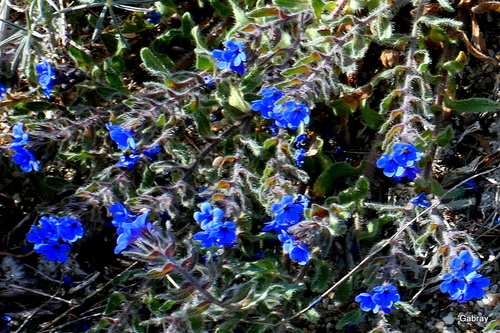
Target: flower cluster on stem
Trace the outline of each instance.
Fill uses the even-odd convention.
[[[390,313],[392,310],[396,310],[395,304],[401,299],[396,286],[391,285],[376,286],[371,293],[362,293],[355,297],[355,301],[360,303],[360,308],[366,312],[373,311],[373,313],[377,313],[381,310],[386,313]]]
[[[81,223],[76,219],[68,217],[63,217],[59,218],[53,217],[43,217],[38,221],[38,225],[32,225],[30,231],[26,236],[28,241],[35,244],[34,247],[35,252],[43,254],[48,260],[53,261],[65,262],[68,260],[67,253],[72,249],[67,243],[71,244],[83,237],[84,231]]]
[[[29,135],[23,131],[23,124],[20,123],[13,126],[13,133],[14,139],[10,146],[16,153],[13,157],[14,163],[18,164],[24,172],[30,172],[34,170],[36,171],[40,171],[40,166],[32,152],[23,147],[28,143],[29,139]]]
[[[196,240],[200,240],[202,247],[209,248],[215,245],[219,248],[226,246],[230,247],[234,246],[237,236],[235,229],[236,225],[232,222],[228,221],[223,221],[224,217],[224,212],[219,208],[214,208],[208,203],[203,203],[200,208],[202,210],[194,213],[194,218],[200,225],[203,230],[196,233],[193,237]]]
[[[388,177],[392,177],[399,178],[406,177],[410,179],[415,179],[417,175],[421,170],[416,166],[416,162],[420,161],[422,157],[422,153],[417,148],[411,144],[401,143],[397,143],[392,146],[393,154],[383,154],[381,158],[376,162],[377,167],[383,169],[383,173]]]
[[[444,281],[441,283],[440,288],[442,292],[446,292],[450,294],[450,300],[456,300],[459,302],[466,302],[474,298],[482,298],[486,292],[483,288],[489,287],[490,282],[489,278],[484,277],[476,272],[476,270],[481,264],[480,260],[476,258],[472,258],[472,255],[466,250],[462,250],[459,254],[459,256],[451,259],[449,264],[452,269],[451,273],[447,273],[442,277]]]
[[[291,100],[286,101],[279,104],[275,104],[284,98],[284,94],[278,89],[273,87],[264,89],[261,91],[262,99],[253,101],[251,108],[255,111],[260,111],[262,116],[267,119],[274,119],[274,124],[281,128],[288,128],[294,130],[298,128],[303,123],[307,125],[310,120],[310,110],[308,106],[304,104],[297,103]]]

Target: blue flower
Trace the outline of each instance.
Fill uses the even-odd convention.
[[[406,177],[411,180],[415,179],[418,173],[422,172],[421,171],[418,167],[414,166],[410,167],[406,167],[402,168],[403,170],[399,177]]]
[[[134,154],[125,154],[120,156],[120,161],[116,163],[116,166],[121,167],[125,167],[129,169],[133,169],[135,167],[135,163],[140,160],[140,155]]]
[[[296,199],[295,202],[296,204],[300,204],[301,205],[305,208],[307,208],[309,205],[310,201],[305,195],[301,194],[299,194]]]
[[[210,237],[215,240],[215,244],[218,248],[225,246],[231,246],[236,242],[237,236],[235,230],[236,226],[233,222],[227,221],[220,224],[217,228],[213,228],[210,233]]]
[[[37,64],[36,69],[39,74],[37,77],[38,82],[42,86],[44,93],[48,99],[49,97],[50,99],[52,90],[53,84],[54,75],[55,73],[50,64],[44,59],[42,59],[42,64]]]
[[[300,148],[302,149],[297,149],[294,154],[294,158],[296,159],[296,163],[299,167],[303,165],[305,157],[307,156],[306,151],[307,150]]]
[[[282,198],[281,204],[272,204],[271,211],[276,214],[273,220],[265,223],[266,225],[263,229],[263,231],[268,231],[273,230],[278,233],[289,228],[292,225],[296,224],[303,218],[304,206],[300,204],[295,203],[292,196],[287,195]]]
[[[143,231],[152,227],[151,223],[147,222],[147,219],[149,212],[140,215],[135,218],[135,221],[131,222],[122,223],[120,228],[117,230],[118,236],[117,240],[117,244],[114,251],[115,254],[119,254],[121,252],[131,244],[134,240],[138,238]]]
[[[34,247],[35,252],[44,254],[48,260],[64,262],[68,260],[67,253],[71,249],[69,245],[62,243],[61,240],[67,242],[72,243],[74,242],[83,236],[83,229],[80,222],[78,220],[67,217],[63,217],[59,219],[52,217],[47,217],[45,216],[40,218],[38,226],[32,225],[29,232],[26,235],[28,241],[35,244]]]
[[[23,132],[23,125],[24,124],[20,123],[13,126],[13,131],[14,139],[11,144],[11,147],[18,146],[22,146],[26,145],[29,140],[29,134]]]
[[[65,216],[60,218],[57,226],[58,234],[65,242],[73,243],[84,236],[84,230],[80,221],[76,219]]]
[[[40,246],[37,252],[45,255],[48,260],[53,261],[66,262],[68,259],[67,253],[72,249],[69,245],[52,240],[49,240],[48,243],[44,244]]]
[[[34,247],[35,251],[38,252],[39,248],[43,245],[47,243],[50,239],[53,239],[53,235],[47,230],[41,227],[38,227],[34,225],[32,225],[30,229],[30,232],[26,234],[27,240],[30,242],[35,244]]]
[[[383,286],[378,286],[374,288],[372,293],[362,293],[358,295],[354,300],[361,303],[360,307],[364,311],[373,311],[375,314],[381,310],[385,312],[385,313],[389,313],[393,310],[395,310],[394,304],[400,300],[400,296],[398,292],[396,287],[391,285],[387,285]]]
[[[465,189],[469,192],[479,192],[477,183],[476,182],[474,179],[472,179],[462,184],[462,187],[467,188]]]
[[[224,218],[224,212],[219,208],[214,208],[208,203],[203,203],[201,206],[201,212],[195,212],[194,217],[197,222],[199,222],[203,231],[198,232],[192,237],[196,240],[200,240],[203,247],[209,248],[213,246],[221,247],[226,246],[233,246],[237,238],[235,230],[236,226],[233,222],[228,221],[224,222],[220,221]]]
[[[273,204],[271,210],[271,211],[277,215],[276,218],[281,219],[291,224],[294,224],[298,222],[302,219],[302,215],[304,211],[304,207],[300,204],[294,203],[293,197],[289,195],[282,197],[281,204]]]
[[[416,161],[421,161],[422,153],[414,146],[410,144],[402,143],[395,143],[392,148],[394,153],[394,160],[400,165],[404,167],[410,167],[414,165]]]
[[[132,135],[132,130],[123,128],[119,126],[115,125],[106,124],[106,128],[111,132],[110,135],[111,139],[117,143],[119,149],[125,151],[130,149],[136,154],[136,143]]]
[[[159,24],[161,20],[162,16],[162,14],[155,11],[153,11],[149,13],[150,18],[147,19],[147,22],[151,24]]]
[[[155,159],[155,156],[162,151],[162,149],[160,145],[155,145],[155,146],[149,149],[145,149],[143,152],[143,156],[144,155],[150,159],[152,161],[156,160]]]
[[[424,192],[422,192],[418,197],[412,200],[411,199],[411,203],[419,207],[424,208],[430,207],[430,203],[426,198],[426,193]]]
[[[283,253],[289,253],[289,257],[293,260],[297,261],[299,265],[305,265],[310,259],[310,254],[307,247],[307,244],[298,242],[295,237],[287,233],[286,231],[282,230],[280,235],[278,237],[281,242],[283,242]]]
[[[283,244],[283,252],[288,253],[290,253],[295,245],[295,243],[296,239],[291,235],[289,234],[284,230],[282,230],[280,236],[279,234],[278,238]]]
[[[34,170],[36,171],[40,171],[40,166],[31,152],[19,146],[13,146],[12,149],[17,152],[16,153],[13,157],[13,162],[21,166],[21,169],[25,172],[30,172]]]
[[[202,229],[206,230],[210,230],[210,224],[213,222],[220,222],[224,216],[224,212],[219,208],[212,208],[211,204],[205,202],[200,206],[201,212],[194,212],[194,218],[197,222],[201,224]]]
[[[210,75],[206,75],[208,76],[203,76],[203,79],[206,85],[208,86],[212,86],[214,85],[214,81],[212,76]]]
[[[5,92],[6,94],[7,89],[6,88],[3,84],[0,83],[0,99]]]
[[[260,111],[262,116],[267,119],[274,119],[274,113],[275,103],[285,95],[278,89],[273,87],[274,88],[267,88],[262,90],[261,93],[263,96],[263,98],[259,100],[254,100],[252,103],[251,109],[255,111]]]
[[[307,135],[303,133],[296,137],[294,141],[294,145],[297,149],[301,147],[306,141],[307,139]]]
[[[377,160],[376,165],[379,169],[380,168],[384,169],[383,172],[387,177],[392,177],[394,176],[401,177],[402,173],[404,172],[404,168],[400,167],[400,165],[395,161],[391,155],[387,154],[383,154],[381,158]]]
[[[297,129],[301,123],[308,124],[310,120],[309,111],[310,111],[308,106],[304,104],[298,104],[293,101],[288,101],[284,103],[283,108],[281,115],[275,116],[275,121],[278,126],[282,128],[289,128],[293,130]]]
[[[244,50],[245,46],[243,42],[239,41],[234,42],[230,40],[225,42],[226,50],[215,49],[212,53],[212,56],[217,59],[217,67],[220,69],[230,69],[235,71],[240,74],[244,74],[245,70],[244,63],[247,59],[247,56]]]
[[[377,313],[380,309],[380,305],[377,305],[373,300],[373,293],[361,293],[355,297],[355,301],[360,303],[360,308],[364,311],[366,312],[373,311],[373,313]]]
[[[375,303],[380,305],[383,308],[387,309],[392,308],[394,303],[398,302],[400,300],[400,296],[398,292],[396,287],[391,285],[386,285],[384,286],[378,286],[373,289],[374,293],[373,299]]]
[[[392,155],[388,154],[383,154],[381,158],[376,163],[377,167],[383,169],[384,174],[388,177],[393,177],[399,181],[400,178],[405,177],[411,179],[415,179],[417,175],[421,171],[415,164],[415,162],[421,160],[421,152],[411,144],[406,144],[398,143],[392,146],[394,152]]]
[[[297,261],[299,265],[305,265],[310,259],[310,255],[307,246],[307,244],[299,244],[295,246],[294,246],[292,250],[289,255],[291,259]]]
[[[113,214],[113,218],[112,223],[114,226],[118,228],[118,233],[121,233],[121,227],[123,223],[131,223],[136,220],[137,215],[131,213],[122,203],[118,202],[114,203],[111,207],[110,205],[109,211]]]
[[[473,259],[470,253],[466,250],[462,250],[459,254],[459,256],[454,258],[450,260],[450,265],[453,271],[456,276],[463,276],[467,275],[472,272],[480,266],[480,259]]]
[[[443,280],[444,280],[440,285],[440,290],[443,292],[448,292],[451,296],[452,300],[458,298],[466,286],[466,283],[462,276],[456,276],[458,275],[452,273],[448,273],[443,276]]]
[[[463,294],[462,298],[458,297],[457,301],[464,302],[470,300],[474,298],[482,298],[485,294],[484,288],[488,287],[490,283],[490,279],[483,276],[474,271],[470,273],[465,277],[467,285]]]

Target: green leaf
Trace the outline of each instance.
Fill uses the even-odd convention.
[[[310,5],[311,1],[309,0],[273,0],[273,4],[282,8],[287,8],[287,9],[299,11],[308,9]]]
[[[325,3],[321,0],[311,0],[313,9],[315,15],[317,19],[321,18],[321,14],[323,7],[324,9]]]
[[[380,39],[382,39],[382,40],[391,38],[392,34],[392,29],[391,22],[388,18],[384,17],[381,17],[378,21],[376,26],[377,30],[377,33]]]
[[[437,138],[437,142],[439,146],[443,147],[446,146],[449,142],[453,135],[453,131],[452,126],[448,125],[439,135]]]
[[[343,98],[339,98],[330,103],[334,116],[341,116],[350,114],[354,112],[354,111],[353,107],[346,102]]]
[[[37,112],[44,111],[51,109],[53,105],[51,103],[40,101],[42,102],[28,102],[23,106],[28,110]]]
[[[158,74],[167,73],[168,71],[167,69],[162,63],[153,53],[149,48],[143,48],[140,52],[141,58],[145,66],[148,70],[154,74]]]
[[[337,290],[334,295],[334,300],[343,304],[349,302],[351,299],[353,292],[352,279],[349,279],[349,281],[341,285]]]
[[[452,7],[448,1],[449,0],[438,0],[439,4],[443,7],[442,8],[449,12],[454,12],[454,8]]]
[[[314,309],[311,309],[305,313],[304,314],[304,315],[307,319],[313,323],[318,323],[321,317],[317,310],[313,308]]]
[[[473,98],[462,100],[451,100],[445,96],[444,99],[444,105],[449,108],[456,111],[461,112],[494,112],[500,109],[500,103],[489,99],[483,98]]]
[[[463,24],[463,22],[451,19],[445,18],[441,18],[433,16],[429,16],[425,15],[420,17],[419,22],[422,23],[431,27],[436,26],[447,26],[456,28],[460,28]]]
[[[314,185],[313,190],[314,195],[319,196],[325,196],[326,194],[331,192],[337,182],[338,181],[347,177],[355,176],[361,174],[361,166],[357,168],[353,167],[345,162],[337,162],[332,165],[322,172],[318,178]]]
[[[118,95],[122,95],[124,97],[128,96],[126,95],[120,91],[109,87],[97,87],[96,90],[97,93],[104,98],[110,100],[114,98]]]
[[[232,297],[231,302],[239,302],[249,295],[249,294],[252,290],[255,284],[254,281],[249,281],[249,282],[242,284],[244,285],[239,285],[239,288],[235,295]]]
[[[47,176],[45,180],[45,183],[47,187],[54,189],[60,189],[70,184],[68,181],[62,178],[51,176]]]
[[[395,305],[398,309],[399,308],[403,310],[411,316],[414,317],[419,315],[420,313],[420,311],[409,303],[402,301],[400,301],[395,304]]]
[[[204,136],[211,136],[211,133],[212,134],[209,120],[206,115],[201,111],[203,110],[196,110],[193,114],[194,119],[197,126],[197,128],[200,134]]]
[[[274,17],[278,17],[280,16],[280,12],[279,8],[275,7],[264,7],[266,8],[261,8],[254,10],[249,13],[248,12],[248,16],[253,18],[264,17],[270,17],[270,16]]]
[[[331,276],[329,266],[325,262],[320,260],[316,260],[315,263],[315,273],[312,281],[311,284],[312,291],[317,292],[319,292],[324,291]]]
[[[237,320],[228,320],[223,323],[217,328],[215,332],[218,333],[225,333],[229,331],[231,331],[231,333],[236,326],[237,326],[238,322]]]
[[[313,71],[307,66],[303,65],[304,66],[301,66],[283,71],[282,74],[284,76],[289,76],[295,74],[309,73]]]
[[[357,309],[359,310],[352,311],[348,313],[342,318],[338,322],[335,327],[337,330],[341,330],[348,325],[353,324],[358,324],[361,320],[363,316],[361,310]]]
[[[483,332],[488,332],[493,331],[496,327],[500,325],[500,319],[496,319],[498,320],[495,320],[490,323],[484,328]]]
[[[367,107],[361,107],[361,112],[363,120],[369,128],[376,130],[380,128],[380,126],[384,123],[385,119],[382,115],[375,111]]]
[[[196,25],[189,12],[187,12],[183,14],[181,24],[181,30],[183,35],[186,39],[190,39],[193,38],[193,37],[191,33],[192,30]]]
[[[230,93],[228,99],[228,104],[233,107],[241,111],[242,112],[247,112],[251,109],[249,103],[244,100],[243,93],[235,86],[231,84],[229,85],[230,91]]]
[[[339,194],[339,203],[344,204],[365,199],[368,191],[369,183],[364,177],[360,177],[355,186],[350,188],[343,191]]]
[[[219,0],[210,0],[210,2],[212,5],[219,13],[222,17],[226,17],[231,15],[232,13],[231,7],[226,3]]]
[[[109,297],[107,305],[103,313],[106,316],[112,314],[118,305],[125,300],[126,300],[125,296],[121,293],[117,292],[115,292]]]
[[[431,189],[431,193],[439,197],[440,197],[445,193],[444,190],[440,184],[434,179],[430,179]]]
[[[158,118],[156,122],[156,125],[161,127],[162,126],[166,123],[166,118],[164,114],[161,114]]]

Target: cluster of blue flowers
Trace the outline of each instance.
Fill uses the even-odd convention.
[[[67,243],[71,244],[83,237],[84,231],[81,223],[76,219],[68,217],[63,217],[59,218],[53,217],[41,217],[38,223],[38,226],[32,225],[30,231],[26,236],[28,241],[35,244],[34,247],[35,252],[43,254],[48,260],[53,261],[65,262],[68,260],[67,253],[72,249]]]
[[[304,209],[308,206],[309,200],[303,194],[299,194],[296,201],[294,201],[293,197],[289,195],[283,196],[281,203],[276,203],[271,206],[271,210],[275,215],[274,220],[264,223],[267,225],[262,229],[265,231],[269,231],[273,230],[278,233],[284,230],[285,231],[291,226],[301,221],[303,218]]]
[[[39,83],[42,87],[45,95],[48,98],[52,97],[51,96],[53,86],[53,82],[55,73],[53,69],[46,59],[42,59],[42,64],[37,64],[36,69],[39,74],[37,75],[37,79]]]
[[[224,43],[226,49],[224,50],[216,49],[212,51],[212,56],[217,59],[217,67],[220,69],[230,69],[239,73],[240,74],[244,74],[245,70],[244,62],[247,60],[247,56],[244,50],[245,44],[241,41],[233,41],[229,40]]]
[[[115,254],[119,254],[130,245],[133,241],[139,237],[144,230],[151,230],[153,226],[147,219],[150,211],[138,215],[131,213],[121,202],[117,202],[109,208],[109,209],[113,216],[112,224],[117,228],[118,239],[117,237],[117,244],[114,251]]]
[[[422,192],[418,197],[412,200],[411,199],[411,203],[421,208],[426,208],[430,207],[430,203],[426,198],[427,195],[426,192]]]
[[[283,242],[283,251],[290,254],[289,255],[292,260],[297,260],[300,265],[304,265],[309,261],[310,257],[309,251],[306,243],[299,241],[292,235],[288,234],[287,229],[301,221],[304,217],[303,214],[305,209],[309,204],[309,199],[300,193],[295,201],[291,195],[283,196],[281,203],[272,204],[271,210],[275,215],[273,220],[265,223],[267,225],[262,229],[265,231],[274,231],[280,234],[278,237],[281,242]]]
[[[482,298],[485,293],[484,288],[488,287],[490,283],[489,278],[483,277],[475,271],[482,264],[478,258],[473,259],[470,253],[466,250],[462,250],[459,254],[459,256],[450,260],[450,266],[453,272],[443,275],[443,281],[440,286],[441,291],[449,293],[451,300],[456,300],[459,302],[466,302],[474,298]]]
[[[361,309],[366,312],[373,311],[373,313],[377,313],[381,310],[387,313],[397,309],[394,304],[400,300],[400,296],[396,287],[392,285],[385,285],[381,286],[378,286],[373,289],[373,292],[367,293],[362,293],[355,297],[355,301],[360,303]]]
[[[13,126],[13,133],[14,139],[11,144],[10,148],[14,150],[16,153],[13,157],[14,163],[18,164],[24,172],[30,172],[34,170],[36,171],[40,171],[40,164],[36,160],[32,152],[23,147],[28,143],[29,139],[29,135],[23,131],[23,125],[24,124],[20,123]]]
[[[388,177],[394,177],[397,179],[404,177],[411,179],[415,179],[417,175],[421,170],[416,166],[416,162],[421,160],[422,154],[416,147],[411,144],[401,143],[393,144],[393,154],[383,154],[376,164],[378,168],[382,168],[384,174]]]
[[[299,104],[291,100],[289,100],[276,105],[284,96],[283,92],[278,89],[273,87],[264,89],[261,91],[262,99],[253,101],[251,108],[255,111],[260,111],[262,116],[267,119],[274,119],[274,124],[281,128],[297,129],[302,124],[300,123],[308,124],[310,120],[309,111],[310,111],[308,106],[304,104]]]
[[[141,156],[137,152],[135,139],[133,137],[133,133],[132,129],[126,129],[120,126],[114,125],[106,124],[107,129],[110,131],[110,136],[112,140],[116,142],[120,150],[124,151],[124,154],[120,156],[119,161],[115,164],[119,167],[124,167],[129,169],[133,169],[135,167],[135,163],[140,160]],[[142,154],[150,160],[154,161],[157,154],[161,152],[161,148],[159,145],[155,145],[155,146],[149,149],[145,149]]]
[[[194,218],[200,225],[203,230],[196,233],[193,237],[196,240],[200,240],[202,247],[209,248],[215,245],[219,248],[226,246],[230,247],[234,246],[237,236],[235,230],[236,226],[233,222],[227,221],[223,222],[224,212],[219,208],[212,208],[211,204],[207,203],[203,203],[200,208],[202,210],[194,213]]]

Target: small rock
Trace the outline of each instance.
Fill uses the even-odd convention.
[[[450,327],[444,327],[442,332],[445,333],[456,333],[454,328]]]
[[[450,312],[448,315],[443,318],[443,321],[448,325],[449,325],[453,324],[454,320],[454,317],[452,313]]]
[[[442,330],[444,328],[445,324],[443,321],[439,321],[435,324],[435,328],[439,330]]]

